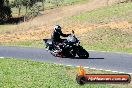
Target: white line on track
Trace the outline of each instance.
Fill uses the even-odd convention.
[[[104,70],[107,71],[112,71],[110,70]]]
[[[126,72],[120,72],[118,73],[123,73],[124,74]]]
[[[115,73],[126,74],[130,74],[131,76],[132,73],[123,72],[117,71],[108,70],[100,69],[93,68],[87,67],[82,67],[86,69],[98,70],[103,71],[107,71]],[[67,65],[64,66],[76,67],[81,67],[79,66]],[[58,65],[62,65],[64,64],[60,64]]]
[[[68,66],[73,66],[71,65],[65,65]]]
[[[107,71],[115,73],[126,74],[130,74],[131,76],[132,73],[128,73],[124,72],[116,71],[109,70],[99,69],[87,67],[82,67],[86,69],[98,70],[103,71]],[[67,65],[65,66],[67,66],[80,67],[80,66]]]
[[[95,70],[97,68],[88,68],[91,69]]]
[[[90,67],[85,67],[83,68],[88,69]]]
[[[77,67],[81,67],[79,66],[74,66]]]
[[[5,57],[0,57],[2,59]]]
[[[119,71],[113,71],[111,72],[117,73]]]

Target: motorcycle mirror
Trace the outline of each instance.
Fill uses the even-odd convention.
[[[73,35],[74,34],[74,30],[72,30]]]

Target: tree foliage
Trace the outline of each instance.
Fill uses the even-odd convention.
[[[45,4],[45,2],[48,3],[54,4],[56,6],[60,6],[63,2],[65,0],[13,0],[9,2],[9,0],[0,0],[0,22],[1,20],[5,21],[9,19],[12,15],[11,12],[12,14],[11,8],[17,8],[18,10],[18,15],[20,18],[23,14],[24,16],[24,14],[21,13],[23,13],[22,10],[25,9],[25,14],[25,16],[30,15],[28,14],[34,15],[31,13],[35,13],[35,17],[37,13],[38,14],[40,10],[44,10]]]
[[[48,0],[48,2],[49,2],[56,5],[57,6],[58,6],[63,3],[64,0]]]
[[[19,9],[18,12],[19,16],[21,14],[21,10],[24,6],[26,9],[26,14],[29,8],[30,10],[35,8],[34,7],[34,5],[36,5],[37,2],[41,2],[42,3],[42,7],[44,11],[44,6],[45,0],[14,0],[14,2],[12,2],[12,6],[17,7]],[[37,8],[39,7],[35,6],[36,8],[35,9],[39,9]],[[34,11],[35,11],[36,10],[34,10]]]
[[[8,2],[10,1],[6,0],[0,0],[0,23],[6,21],[11,17],[11,12],[12,14],[11,9],[8,5]]]

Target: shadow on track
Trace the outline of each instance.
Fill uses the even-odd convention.
[[[83,58],[76,57],[72,58],[69,59],[105,59],[103,58]]]

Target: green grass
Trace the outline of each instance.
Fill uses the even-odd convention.
[[[50,63],[42,62],[38,62],[27,60],[20,60],[5,58],[4,59],[0,59],[0,87],[3,88],[131,88],[132,86],[131,84],[120,85],[118,84],[113,85],[107,84],[87,84],[83,86],[78,85],[76,82],[75,78],[77,69],[74,67],[69,67],[61,65],[58,65]],[[93,70],[87,69],[87,72],[90,73],[97,73],[95,74],[104,73],[109,73],[109,72]]]
[[[131,47],[132,33],[130,28],[126,33],[126,31],[122,31],[118,29],[117,28],[113,29],[106,27],[102,28],[100,28],[89,31],[81,36],[82,45],[87,49],[109,51],[121,52],[125,52],[132,53],[132,45]],[[79,15],[70,17],[68,20],[72,21],[70,22],[79,21],[81,23],[85,22],[92,23],[105,23],[117,20],[119,21],[124,20],[130,22],[128,23],[132,23],[132,3],[122,3],[124,4],[110,6],[97,9],[88,12],[82,13]]]
[[[75,79],[72,75],[70,77],[67,72],[67,71],[71,70],[74,68],[64,67],[66,66],[61,66],[49,63],[36,62],[32,61],[22,60],[8,59],[4,58],[6,59],[0,59],[0,78],[0,87],[11,88],[16,88],[20,87],[25,88],[58,88],[75,88],[79,87],[78,83],[77,85]],[[107,86],[105,85],[87,85],[83,87],[82,88],[86,87],[104,88]],[[76,75],[75,73],[74,76]],[[101,87],[98,87],[99,86]]]
[[[26,41],[23,41],[15,42],[1,43],[0,44],[0,45],[11,46],[18,46],[31,47],[44,48],[45,46],[42,40],[30,40]]]
[[[70,20],[75,20],[76,22],[76,20],[84,22],[82,21],[85,21],[95,23],[104,22],[108,22],[114,20],[125,20],[123,19],[128,20],[131,22],[132,22],[132,14],[131,16],[132,12],[132,3],[122,3],[124,4],[117,5],[117,4],[115,5],[101,8],[91,11],[83,13],[82,13],[79,15],[70,17]]]
[[[80,38],[82,42],[82,46],[83,46],[88,49],[97,50],[109,51],[120,52],[125,52],[132,53],[132,43],[131,45],[132,41],[131,42],[132,38],[132,33],[127,32],[123,31],[122,31],[119,29],[102,28],[97,28],[99,29],[95,29],[90,31],[86,33],[82,36],[80,36]]]

